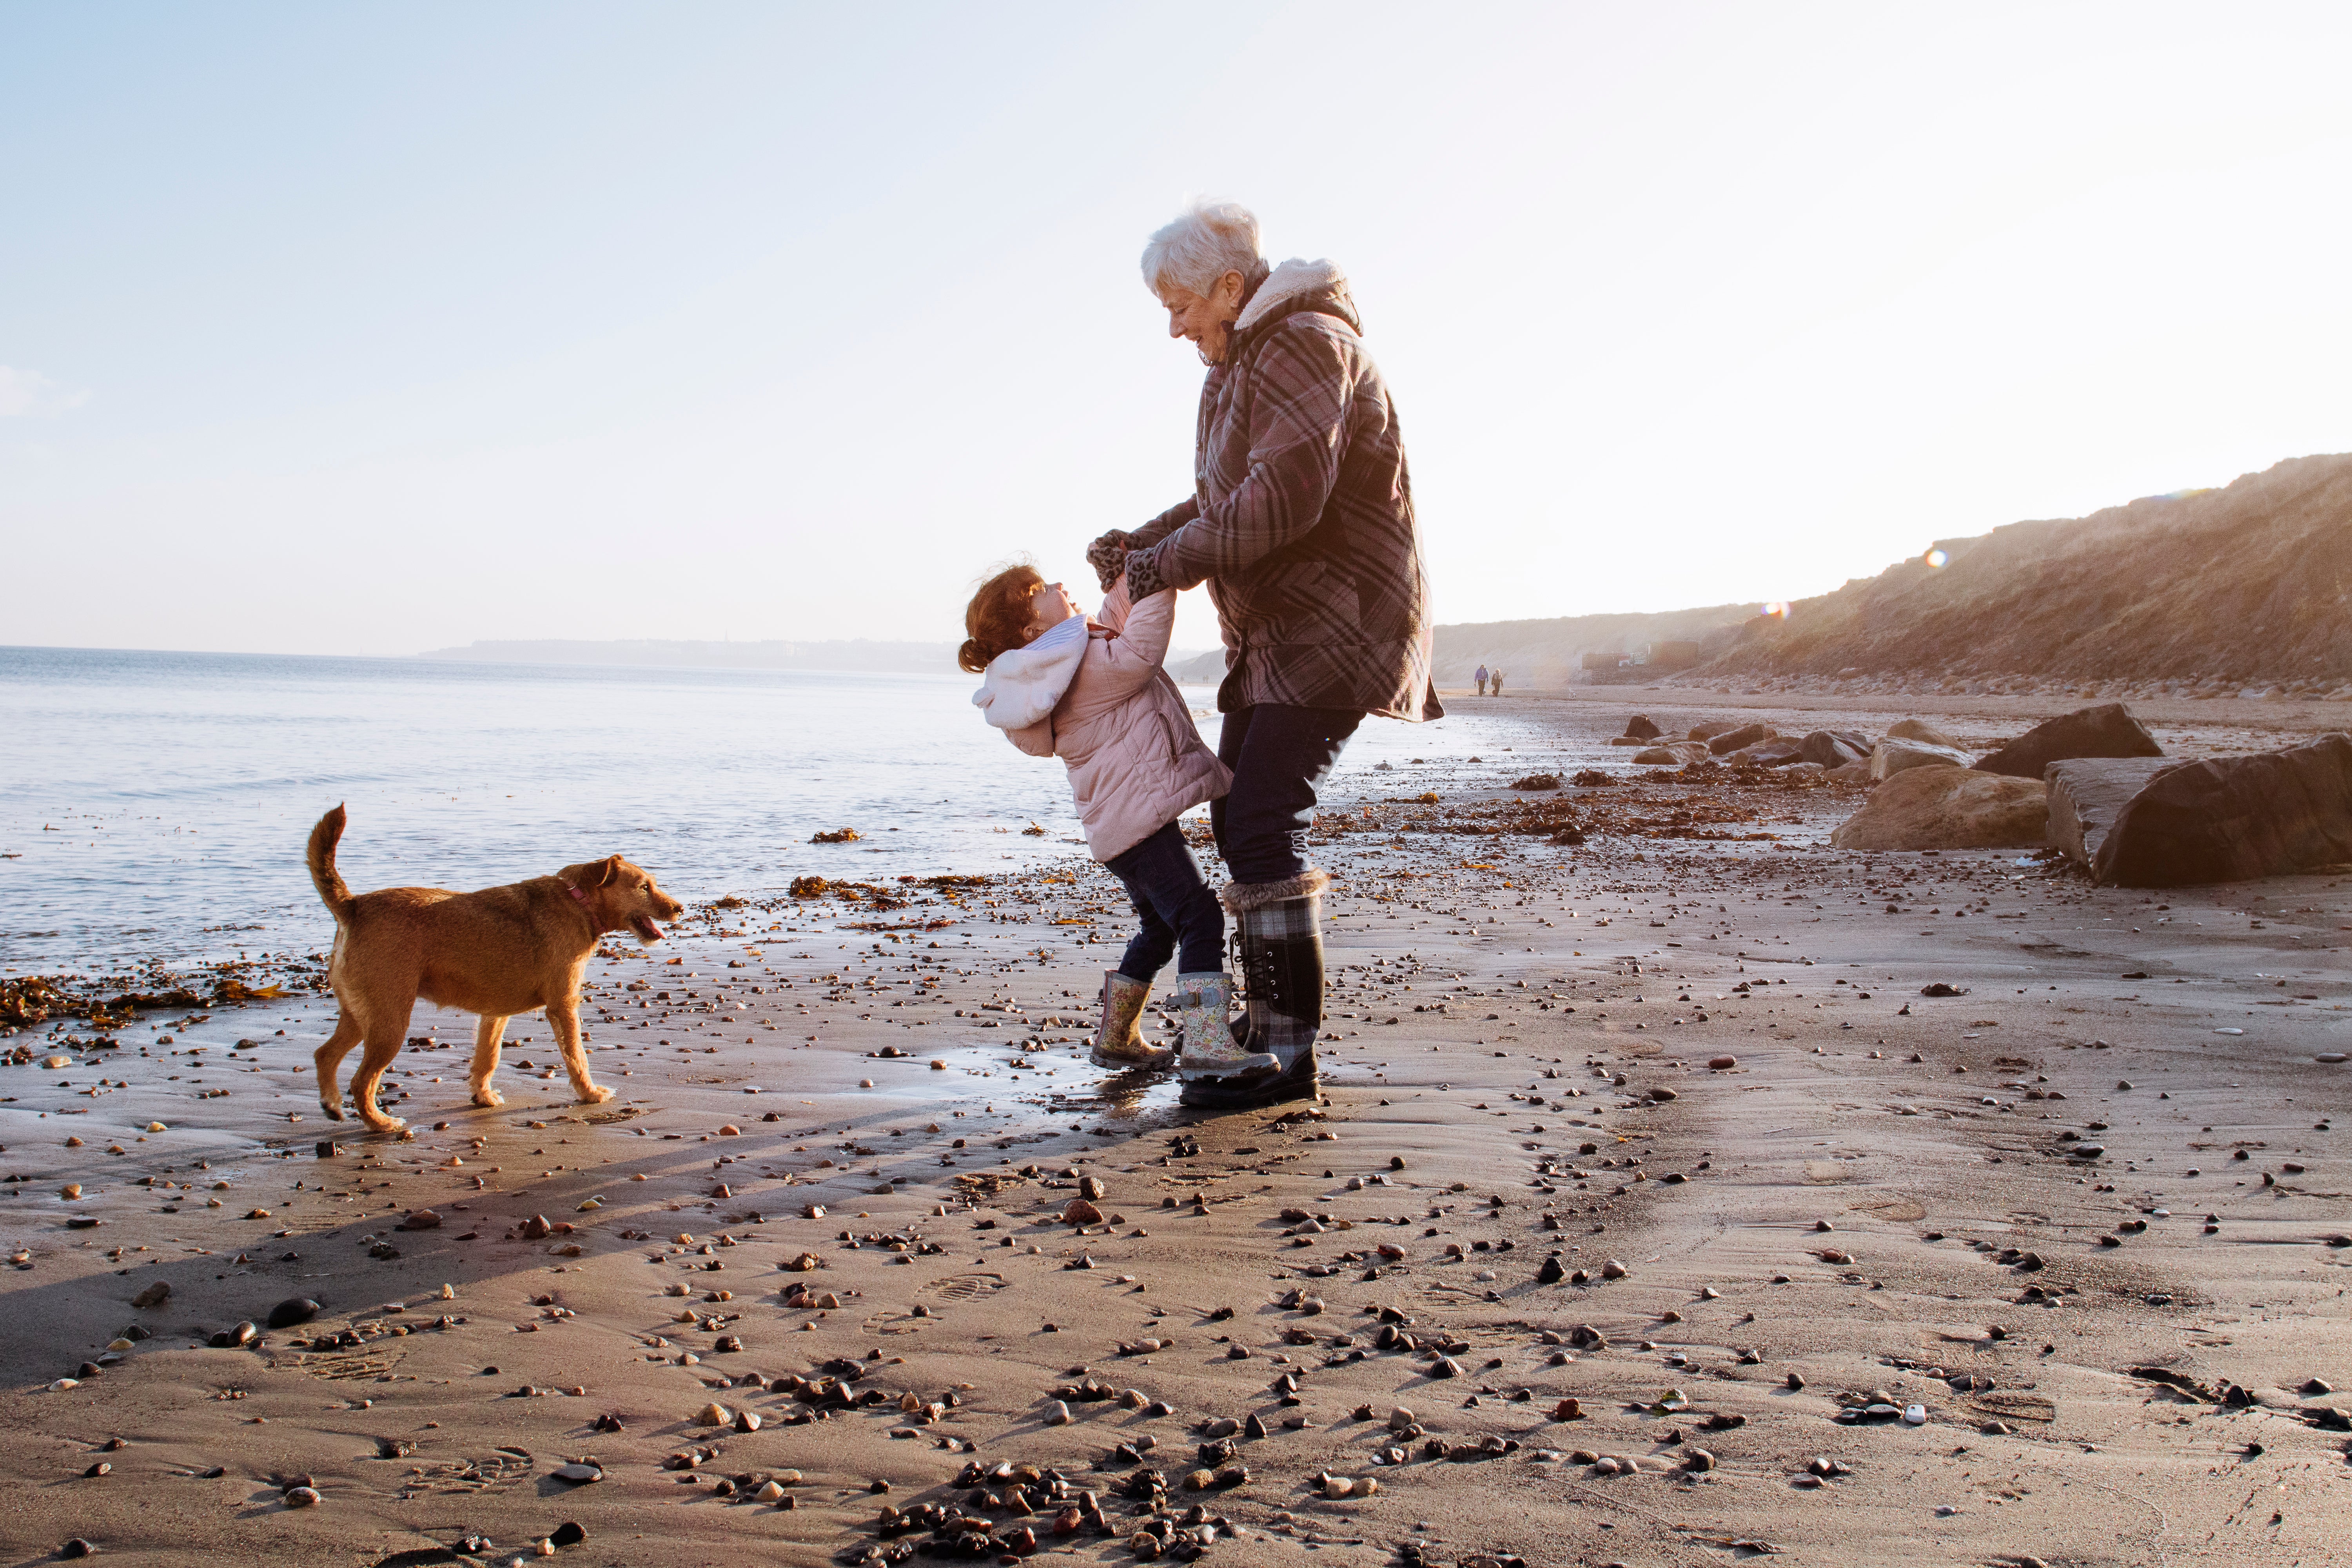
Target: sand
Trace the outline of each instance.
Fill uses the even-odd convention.
[[[1317,855],[1336,872],[1325,1101],[1205,1119],[1084,1061],[1093,993],[1128,930],[1115,884],[1088,864],[961,892],[911,886],[897,910],[823,898],[702,909],[668,946],[598,960],[588,1016],[607,1106],[574,1106],[537,1020],[509,1047],[501,1110],[466,1103],[467,1019],[419,1011],[441,1049],[403,1055],[406,1139],[325,1121],[306,1071],[331,1007],[313,995],[156,1014],[54,1070],[39,1065],[80,1023],[16,1036],[39,1054],[0,1077],[6,1305],[5,1562],[37,1561],[79,1536],[110,1561],[409,1562],[477,1534],[502,1563],[572,1521],[582,1563],[823,1563],[929,1539],[874,1533],[882,1508],[973,1500],[965,1466],[1034,1463],[1097,1494],[1116,1535],[1053,1536],[1056,1504],[1024,1518],[1048,1555],[1131,1562],[1125,1444],[1151,1436],[1171,1510],[1229,1521],[1209,1556],[1235,1563],[1437,1562],[1699,1563],[1775,1551],[1792,1563],[2323,1563],[2352,1548],[2347,1438],[2297,1414],[2352,1399],[2296,1392],[2312,1377],[2352,1388],[2347,1141],[2352,1022],[2344,963],[2352,899],[2341,875],[2162,893],[2101,889],[2021,852],[1853,855],[1826,847],[1854,791],[1642,776],[1602,743],[1651,693],[1461,705],[1498,737],[1477,763],[1398,769],[1328,809]],[[2344,718],[2206,703],[2140,710],[2169,750],[2229,749]],[[1912,711],[1984,741],[2054,710],[1966,701],[1810,705],[1869,728]],[[1235,1439],[1245,1483],[1194,1494],[1202,1422],[1257,1415],[1269,1433]],[[767,1384],[847,1362],[883,1402],[822,1410]],[[297,1296],[322,1303],[318,1320],[217,1350],[205,1338]],[[1594,768],[1630,782],[1528,795],[1504,787],[1521,773]],[[1802,725],[1801,714],[1680,693],[1664,726],[1737,710]],[[1097,1380],[1172,1409],[1076,1400],[1054,1426],[1054,1390]],[[1587,825],[1583,844],[1489,830],[1533,812]],[[52,1389],[134,1324],[151,1334],[74,1388]],[[1838,1410],[1881,1396],[1927,1419],[1842,1426]],[[793,1469],[789,1510],[721,1488]],[[1084,1178],[1101,1183],[1100,1226],[1059,1222]],[[755,1432],[695,1425],[711,1402],[761,1417]],[[1322,1473],[1379,1479],[1374,1496],[1323,1499]],[[280,1483],[305,1475],[322,1500],[289,1508]],[[1376,1349],[1384,1320],[1430,1350]],[[593,1458],[604,1479],[572,1486],[556,1468]],[[1816,1456],[1848,1469],[1807,1488]]]

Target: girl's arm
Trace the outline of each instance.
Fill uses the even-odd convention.
[[[1104,697],[1120,698],[1148,683],[1161,668],[1171,640],[1177,595],[1172,589],[1148,595],[1140,604],[1132,604],[1123,579],[1106,597],[1095,619],[1118,634],[1108,640],[1088,643],[1087,664],[1099,669]]]

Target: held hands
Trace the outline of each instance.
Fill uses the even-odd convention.
[[[1125,573],[1127,557],[1132,536],[1126,531],[1114,529],[1101,535],[1087,547],[1085,557],[1097,574],[1100,590],[1108,593]]]

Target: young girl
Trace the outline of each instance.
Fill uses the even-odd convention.
[[[1166,1066],[1171,1053],[1146,1045],[1139,1026],[1152,980],[1181,944],[1175,1003],[1182,1028],[1181,1066],[1235,1076],[1276,1068],[1273,1056],[1242,1051],[1227,1026],[1234,986],[1223,966],[1223,910],[1198,871],[1176,819],[1182,811],[1226,794],[1231,773],[1202,742],[1175,683],[1161,667],[1172,627],[1176,594],[1165,589],[1131,606],[1123,582],[1105,600],[1098,619],[1088,619],[1061,584],[1047,584],[1033,567],[1016,565],[983,583],[968,607],[960,668],[987,677],[972,700],[1023,752],[1065,759],[1091,853],[1121,880],[1141,921],[1118,969],[1106,973],[1094,1060],[1108,1067]]]

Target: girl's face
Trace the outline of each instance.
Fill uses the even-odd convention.
[[[1085,613],[1061,583],[1044,584],[1032,597],[1032,617],[1026,635],[1032,639],[1071,617]]]

